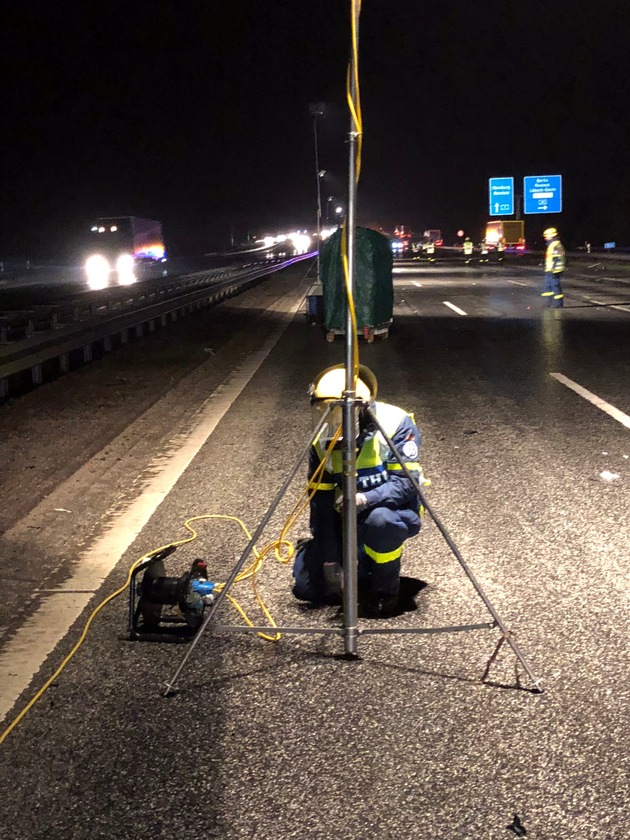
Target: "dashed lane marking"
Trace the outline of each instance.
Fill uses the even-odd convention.
[[[448,301],[443,301],[443,304],[450,308],[451,309],[458,314],[463,315],[461,316],[466,316],[467,314],[465,311]]]
[[[562,374],[557,372],[551,372],[550,375],[558,381],[603,411],[626,427],[630,429],[630,417],[626,414]]]

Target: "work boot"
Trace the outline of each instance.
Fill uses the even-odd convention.
[[[366,602],[362,610],[363,616],[367,618],[386,618],[394,616],[398,613],[398,595],[385,595],[377,593],[372,593],[370,597]]]

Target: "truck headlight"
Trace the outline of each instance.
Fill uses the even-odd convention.
[[[121,285],[128,285],[136,281],[134,270],[135,265],[133,256],[129,254],[122,254],[117,259],[116,264],[116,268],[118,275],[118,283]]]
[[[86,261],[85,266],[85,270],[88,284],[91,289],[96,290],[105,288],[108,286],[110,270],[110,265],[106,258],[98,254],[90,256]]]

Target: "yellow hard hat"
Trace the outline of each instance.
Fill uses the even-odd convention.
[[[339,364],[326,369],[319,374],[309,388],[310,401],[322,400],[341,399],[345,390],[346,380],[345,365]],[[376,397],[378,385],[376,377],[367,366],[359,365],[358,377],[356,387],[356,393],[357,397],[364,400],[373,401]]]
[[[549,240],[558,237],[558,230],[554,227],[549,227],[543,232],[543,236],[545,240]]]

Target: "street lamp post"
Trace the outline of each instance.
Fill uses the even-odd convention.
[[[320,171],[319,162],[317,120],[319,116],[323,115],[325,109],[323,103],[315,103],[310,105],[310,112],[313,118],[314,145],[315,159],[315,166],[317,189],[317,216],[316,220],[317,234],[317,281],[320,282],[320,255],[321,233],[321,217],[322,213],[321,202],[321,179],[325,173],[324,169]]]

